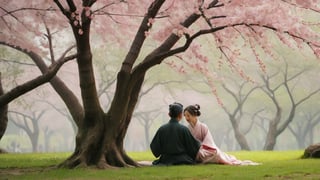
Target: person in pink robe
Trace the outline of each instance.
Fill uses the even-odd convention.
[[[239,160],[235,157],[224,152],[219,149],[215,143],[211,134],[206,124],[203,123],[198,120],[198,118],[201,114],[200,110],[200,106],[196,104],[197,105],[191,105],[185,108],[184,111],[184,115],[186,120],[189,124],[188,127],[192,135],[201,142],[201,146],[196,158],[197,162],[202,163],[211,163],[231,165],[257,165],[260,163],[256,163],[249,160]]]

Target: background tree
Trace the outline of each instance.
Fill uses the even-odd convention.
[[[48,147],[50,147],[51,137],[56,133],[52,130],[49,130],[51,129],[47,126],[46,126],[43,132],[44,134],[44,151],[46,152],[50,152],[50,148]]]
[[[12,115],[12,123],[16,126],[24,130],[28,136],[30,140],[32,147],[32,152],[38,152],[39,144],[39,136],[41,131],[40,125],[40,121],[45,112],[45,110],[44,110],[39,113],[34,112],[33,111],[31,116],[26,114],[14,111],[12,111],[8,112]]]
[[[288,128],[292,134],[293,134],[297,141],[299,149],[304,149],[314,142],[313,140],[314,138],[314,131],[316,127],[320,122],[320,113],[319,111],[315,113],[309,112],[305,112],[303,111],[298,114],[302,113],[302,117],[299,118],[301,119],[295,118],[296,120],[288,126]]]
[[[293,120],[296,114],[297,108],[303,103],[309,99],[320,91],[320,89],[312,90],[303,97],[299,99],[295,98],[294,91],[297,82],[293,82],[290,86],[290,82],[297,79],[301,74],[307,70],[303,69],[298,72],[293,74],[294,75],[289,74],[288,69],[288,64],[289,63],[285,62],[285,67],[284,71],[274,74],[270,76],[266,75],[262,77],[265,85],[262,89],[271,100],[274,105],[275,109],[275,113],[273,117],[269,122],[269,125],[265,143],[263,150],[273,150],[276,143],[277,138],[288,126]],[[279,98],[277,98],[277,92],[282,86],[289,97],[290,104],[291,106],[288,113],[287,117],[285,117],[285,113],[283,112],[283,108],[281,105]],[[279,74],[283,75],[283,81],[280,83],[272,86],[270,80]]]
[[[4,45],[15,44],[12,48],[22,47],[29,50],[24,53],[35,52],[39,51],[37,40],[30,40],[26,33],[22,34],[11,29],[24,28],[31,18],[37,22],[46,22],[39,29],[39,24],[31,23],[27,26],[31,33],[40,32],[44,29],[60,29],[65,27],[67,18],[76,43],[77,55],[77,61],[80,85],[82,105],[74,101],[78,108],[78,118],[74,118],[78,128],[75,152],[62,165],[68,167],[95,165],[100,167],[137,165],[134,161],[128,157],[123,148],[123,141],[135,107],[146,74],[148,70],[161,63],[167,58],[187,50],[194,40],[205,34],[213,34],[212,41],[216,42],[214,49],[225,55],[225,59],[240,76],[244,76],[243,72],[236,64],[237,52],[232,46],[238,38],[245,37],[253,53],[257,51],[254,43],[258,44],[271,55],[267,34],[273,33],[289,44],[286,40],[306,44],[308,49],[319,55],[319,44],[317,40],[318,34],[304,21],[302,16],[290,12],[297,11],[317,13],[318,9],[317,2],[311,0],[306,2],[268,1],[269,2],[244,0],[230,1],[199,1],[192,3],[185,3],[185,1],[175,1],[155,0],[151,4],[147,4],[142,1],[101,1],[89,0],[75,1],[71,0],[61,1],[57,0],[51,1],[39,1],[27,4],[8,1],[1,7],[3,17],[1,22],[6,28],[2,30],[1,38],[10,42]],[[93,68],[90,36],[93,29],[103,32],[108,40],[110,34],[122,35],[132,28],[128,28],[131,23],[136,25],[137,33],[130,37],[132,31],[128,32],[129,39],[133,38],[133,41],[128,41],[131,45],[118,73],[115,93],[109,109],[105,113],[102,109],[98,96]],[[144,46],[146,39],[158,40],[147,55],[139,57]],[[109,19],[102,19],[104,23],[93,23],[97,28],[91,28],[91,24],[94,19],[94,15],[106,15]],[[52,61],[54,58],[50,41],[48,41],[49,53]],[[155,31],[150,28],[160,26],[160,30]],[[195,48],[190,54],[199,55]],[[71,112],[75,106],[70,106],[66,103]],[[255,55],[259,64],[261,61],[256,53]],[[8,100],[0,104],[2,106],[10,102]],[[112,25],[108,22],[118,23]],[[198,70],[207,72],[206,69]],[[56,8],[60,10],[59,14]],[[15,24],[14,28],[11,24]]]
[[[150,129],[152,125],[158,116],[162,113],[161,108],[160,109],[158,108],[159,109],[149,110],[151,111],[139,112],[135,113],[134,117],[136,118],[143,127],[145,136],[145,148],[148,149],[151,141],[150,134]]]
[[[247,128],[247,130],[241,130],[241,121],[245,113],[243,110],[245,102],[249,99],[247,98],[259,87],[252,87],[248,89],[247,91],[245,87],[249,82],[243,81],[237,88],[236,92],[235,92],[225,84],[222,84],[223,89],[229,94],[230,94],[233,99],[235,102],[235,106],[234,110],[228,110],[226,106],[222,106],[223,109],[227,114],[232,125],[234,133],[235,138],[239,144],[242,150],[250,150],[250,147],[248,142],[245,136],[250,130],[252,126],[253,122],[253,119],[251,119],[251,123],[250,124]]]

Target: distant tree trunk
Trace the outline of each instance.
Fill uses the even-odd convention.
[[[38,152],[39,150],[38,142],[38,138],[36,135],[30,138],[32,146],[32,152]]]
[[[278,134],[278,130],[277,130],[279,122],[280,122],[281,118],[282,111],[280,107],[277,102],[276,105],[276,113],[274,117],[269,123],[269,127],[266,138],[265,144],[263,149],[266,150],[273,150],[276,143],[277,138]]]
[[[0,109],[0,141],[3,136],[6,130],[8,121],[8,105],[4,105],[6,106],[1,106]],[[0,96],[4,94],[4,91],[2,85],[1,71],[0,74]]]
[[[294,136],[295,137],[298,144],[298,148],[300,149],[304,149],[311,144],[314,143],[313,140],[313,134],[314,130],[319,122],[320,122],[320,112],[317,112],[313,114],[310,112],[306,112],[308,113],[304,113],[304,115],[303,120],[296,121],[295,125],[293,126],[288,126],[288,128],[290,131]]]
[[[150,142],[149,131],[150,127],[151,126],[148,125],[144,126],[145,138],[146,142],[146,146],[148,147]]]
[[[234,132],[234,135],[241,148],[241,150],[250,150],[250,148],[246,138],[243,133],[242,133],[240,129],[239,124],[236,119],[232,118],[234,117],[229,116],[229,118],[231,122]]]
[[[138,112],[135,116],[143,127],[144,128],[145,142],[145,147],[148,151],[149,147],[150,141],[150,128],[152,125],[154,121],[160,114],[158,111],[160,111],[160,107],[159,109],[155,109],[150,111],[142,112]],[[141,97],[141,93],[139,98],[140,99]]]
[[[50,140],[52,136],[54,133],[55,132],[48,129],[50,128],[46,127],[44,131],[44,150],[45,152],[49,152],[50,150]]]

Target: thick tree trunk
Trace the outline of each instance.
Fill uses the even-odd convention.
[[[100,168],[105,168],[113,166],[120,167],[124,167],[133,165],[137,165],[132,159],[127,156],[123,148],[123,141],[129,125],[138,97],[144,78],[144,74],[141,74],[138,80],[131,78],[131,72],[127,72],[122,69],[118,74],[117,81],[117,85],[113,101],[108,112],[104,114],[99,101],[95,82],[90,44],[89,32],[90,26],[89,21],[82,25],[83,34],[79,36],[77,29],[73,29],[77,43],[77,50],[78,54],[77,61],[79,72],[79,77],[84,113],[84,118],[82,122],[77,125],[79,126],[76,141],[76,145],[74,153],[64,162],[60,166],[65,167],[72,168],[80,166],[96,166]]]
[[[90,44],[90,25],[91,19],[87,17],[84,10],[81,15],[81,27],[74,25],[72,17],[67,16],[70,20],[77,44],[77,48],[78,56],[77,60],[79,72],[81,93],[84,112],[84,117],[82,123],[78,124],[78,133],[76,139],[76,147],[74,153],[60,166],[72,168],[80,166],[96,166],[102,168],[113,166],[121,167],[132,166],[137,166],[136,162],[129,158],[123,148],[123,141],[125,136],[135,107],[137,102],[139,93],[147,70],[153,66],[160,63],[165,58],[155,58],[154,54],[169,51],[180,38],[176,35],[172,35],[158,48],[152,53],[139,65],[132,69],[133,66],[139,54],[145,38],[145,32],[151,27],[147,24],[150,18],[154,18],[162,5],[166,1],[162,0],[152,2],[149,8],[147,14],[144,18],[130,49],[123,63],[117,78],[117,84],[115,94],[109,110],[106,115],[102,110],[98,97],[94,77]],[[201,16],[199,15],[193,15],[182,25],[189,26]],[[55,1],[63,13],[65,11],[60,3]],[[69,5],[72,12],[76,9],[71,3]],[[85,1],[84,6],[90,6],[89,1]],[[78,33],[81,28],[81,35]]]
[[[1,106],[0,109],[0,141],[3,136],[6,130],[8,121],[8,115],[7,117],[8,111],[8,105],[4,105],[6,106]],[[2,85],[2,83],[1,72],[0,74],[0,96],[5,93],[4,92]]]
[[[118,77],[116,93],[108,113],[104,114],[102,110],[96,113],[95,116],[84,120],[84,122],[96,121],[94,123],[84,124],[84,126],[79,128],[78,134],[76,140],[76,149],[72,156],[64,162],[61,166],[72,168],[79,166],[96,166],[100,168],[105,168],[114,166],[119,167],[137,166],[136,162],[129,158],[123,148],[123,140],[128,128],[135,105],[138,94],[142,83],[134,86],[130,82],[130,75],[120,71]]]

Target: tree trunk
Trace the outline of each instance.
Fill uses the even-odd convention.
[[[129,158],[123,148],[123,141],[136,103],[142,82],[135,85],[130,82],[130,75],[121,71],[118,75],[117,87],[115,95],[108,113],[104,113],[100,110],[93,116],[89,119],[84,119],[84,123],[83,127],[80,127],[78,133],[76,140],[76,148],[72,156],[60,165],[62,166],[71,168],[79,166],[88,166],[93,165],[101,168],[105,168],[113,166],[119,167],[138,166],[130,157]],[[143,78],[139,81],[143,82]],[[88,123],[93,121],[96,123]]]
[[[270,151],[273,150],[276,143],[277,131],[276,133],[277,124],[273,121],[272,120],[269,124],[269,129],[267,135],[265,144],[263,149],[266,150]]]
[[[8,111],[8,105],[4,105],[6,106],[1,106],[0,109],[0,141],[3,136],[6,130],[8,121],[8,115],[7,117]],[[4,94],[4,91],[2,86],[2,82],[1,73],[0,74],[0,96]]]
[[[30,135],[30,139],[32,146],[32,152],[38,152],[38,140],[39,136],[35,135],[31,136]]]
[[[105,168],[113,166],[122,167],[137,165],[131,158],[129,158],[123,148],[123,141],[126,133],[135,107],[145,74],[143,73],[139,74],[139,79],[131,78],[131,71],[127,72],[122,69],[118,74],[115,95],[108,112],[104,113],[99,102],[94,75],[89,34],[90,36],[90,21],[88,21],[82,25],[83,34],[79,36],[77,28],[73,29],[77,44],[77,50],[78,54],[77,61],[79,72],[79,77],[84,113],[84,117],[82,123],[78,123],[78,131],[76,139],[76,145],[74,153],[64,162],[59,166],[71,168],[82,166],[96,166],[100,168]]]
[[[54,134],[53,131],[45,131],[44,134],[44,151],[46,152],[50,152],[50,143],[52,135]]]
[[[238,124],[237,120],[231,117],[229,117],[232,123],[233,129],[234,129],[234,133],[235,137],[241,148],[241,150],[248,150],[249,152],[250,148],[249,145],[244,134],[240,131],[239,122]]]
[[[277,107],[277,111],[275,116],[273,120],[270,120],[269,125],[268,133],[267,134],[265,144],[263,149],[266,150],[270,151],[274,149],[276,142],[278,134],[278,132],[277,127],[281,119],[281,115],[282,111],[280,107],[278,105]]]
[[[136,162],[129,158],[123,148],[123,142],[134,110],[137,102],[146,71],[153,66],[160,63],[165,58],[156,58],[157,53],[169,51],[181,37],[172,35],[160,46],[154,52],[147,56],[143,62],[138,65],[133,69],[132,68],[139,54],[144,41],[146,37],[145,32],[150,28],[148,22],[150,18],[154,18],[162,5],[166,1],[160,0],[151,4],[147,14],[144,18],[130,49],[117,76],[117,85],[113,100],[107,113],[104,113],[99,102],[94,76],[90,43],[90,25],[91,19],[86,16],[86,12],[82,10],[81,19],[82,23],[77,25],[70,21],[76,41],[77,49],[77,61],[79,72],[81,95],[83,104],[84,114],[82,123],[78,123],[78,131],[76,139],[76,145],[74,153],[64,162],[60,166],[72,168],[80,166],[96,166],[102,168],[113,166],[122,167],[132,166],[137,166]],[[194,14],[181,25],[189,26],[201,16]],[[84,1],[84,6],[90,6],[90,1]],[[55,1],[63,12],[65,12],[61,4]],[[78,33],[80,29],[81,27],[81,34]],[[73,5],[71,9],[76,9]]]

